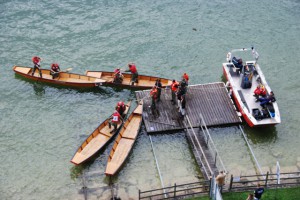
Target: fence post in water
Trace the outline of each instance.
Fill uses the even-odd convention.
[[[217,155],[217,151],[215,154],[215,160],[214,165],[216,165]]]
[[[174,198],[176,198],[176,182],[174,185]]]
[[[233,181],[233,175],[231,173],[230,183],[229,188],[229,192],[231,192]]]
[[[265,182],[265,187],[267,187],[268,177],[269,176],[269,172],[267,172]]]

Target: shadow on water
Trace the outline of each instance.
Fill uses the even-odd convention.
[[[243,128],[244,128],[245,133],[247,134],[247,138],[254,144],[263,143],[275,143],[278,137],[277,135],[277,131],[275,126],[269,127],[251,128],[245,124]]]

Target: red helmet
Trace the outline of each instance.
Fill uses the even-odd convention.
[[[119,101],[117,105],[119,106],[123,106],[124,104],[124,102],[120,101]]]

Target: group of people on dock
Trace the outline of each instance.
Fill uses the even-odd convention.
[[[188,74],[184,73],[180,82],[179,82],[174,79],[169,87],[171,90],[171,101],[174,106],[177,102],[177,108],[178,108],[182,118],[183,118],[185,114],[186,98],[187,89],[189,78]],[[157,79],[155,84],[151,90],[150,92],[151,102],[151,109],[152,113],[157,113],[157,108],[156,103],[161,101],[160,97],[161,97],[162,84],[160,79]]]

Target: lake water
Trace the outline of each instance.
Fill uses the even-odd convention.
[[[53,61],[59,63],[62,69],[73,67],[73,73],[83,73],[87,70],[103,70],[110,71],[117,67],[125,68],[128,61],[135,61],[140,74],[146,74],[174,79],[179,79],[184,72],[190,74],[190,84],[201,84],[222,81],[222,64],[225,60],[227,52],[233,49],[255,46],[260,55],[259,62],[269,84],[275,93],[280,109],[282,123],[273,128],[249,129],[246,124],[242,125],[260,164],[265,171],[273,168],[278,160],[283,169],[299,170],[300,164],[299,141],[300,123],[299,88],[300,4],[299,0],[265,1],[218,0],[206,1],[202,0],[178,1],[169,0],[161,1],[116,0],[82,1],[43,1],[1,0],[0,5],[0,145],[0,199],[84,199],[81,191],[83,174],[88,190],[88,199],[110,199],[111,192],[108,188],[108,180],[104,174],[105,167],[111,144],[94,160],[80,167],[75,167],[69,162],[81,142],[105,119],[113,112],[114,105],[120,100],[136,99],[133,91],[108,88],[86,91],[55,87],[29,81],[16,77],[11,68],[15,65],[32,66],[31,57],[37,55],[43,58],[42,67],[48,69]],[[123,199],[137,199],[138,189],[147,190],[161,187],[149,138],[143,126],[134,148],[122,170],[113,180],[119,196]],[[202,176],[196,164],[183,132],[158,135],[152,137],[165,186],[196,181]],[[228,171],[243,174],[249,171],[254,171],[254,164],[247,147],[237,127],[209,129]]]

